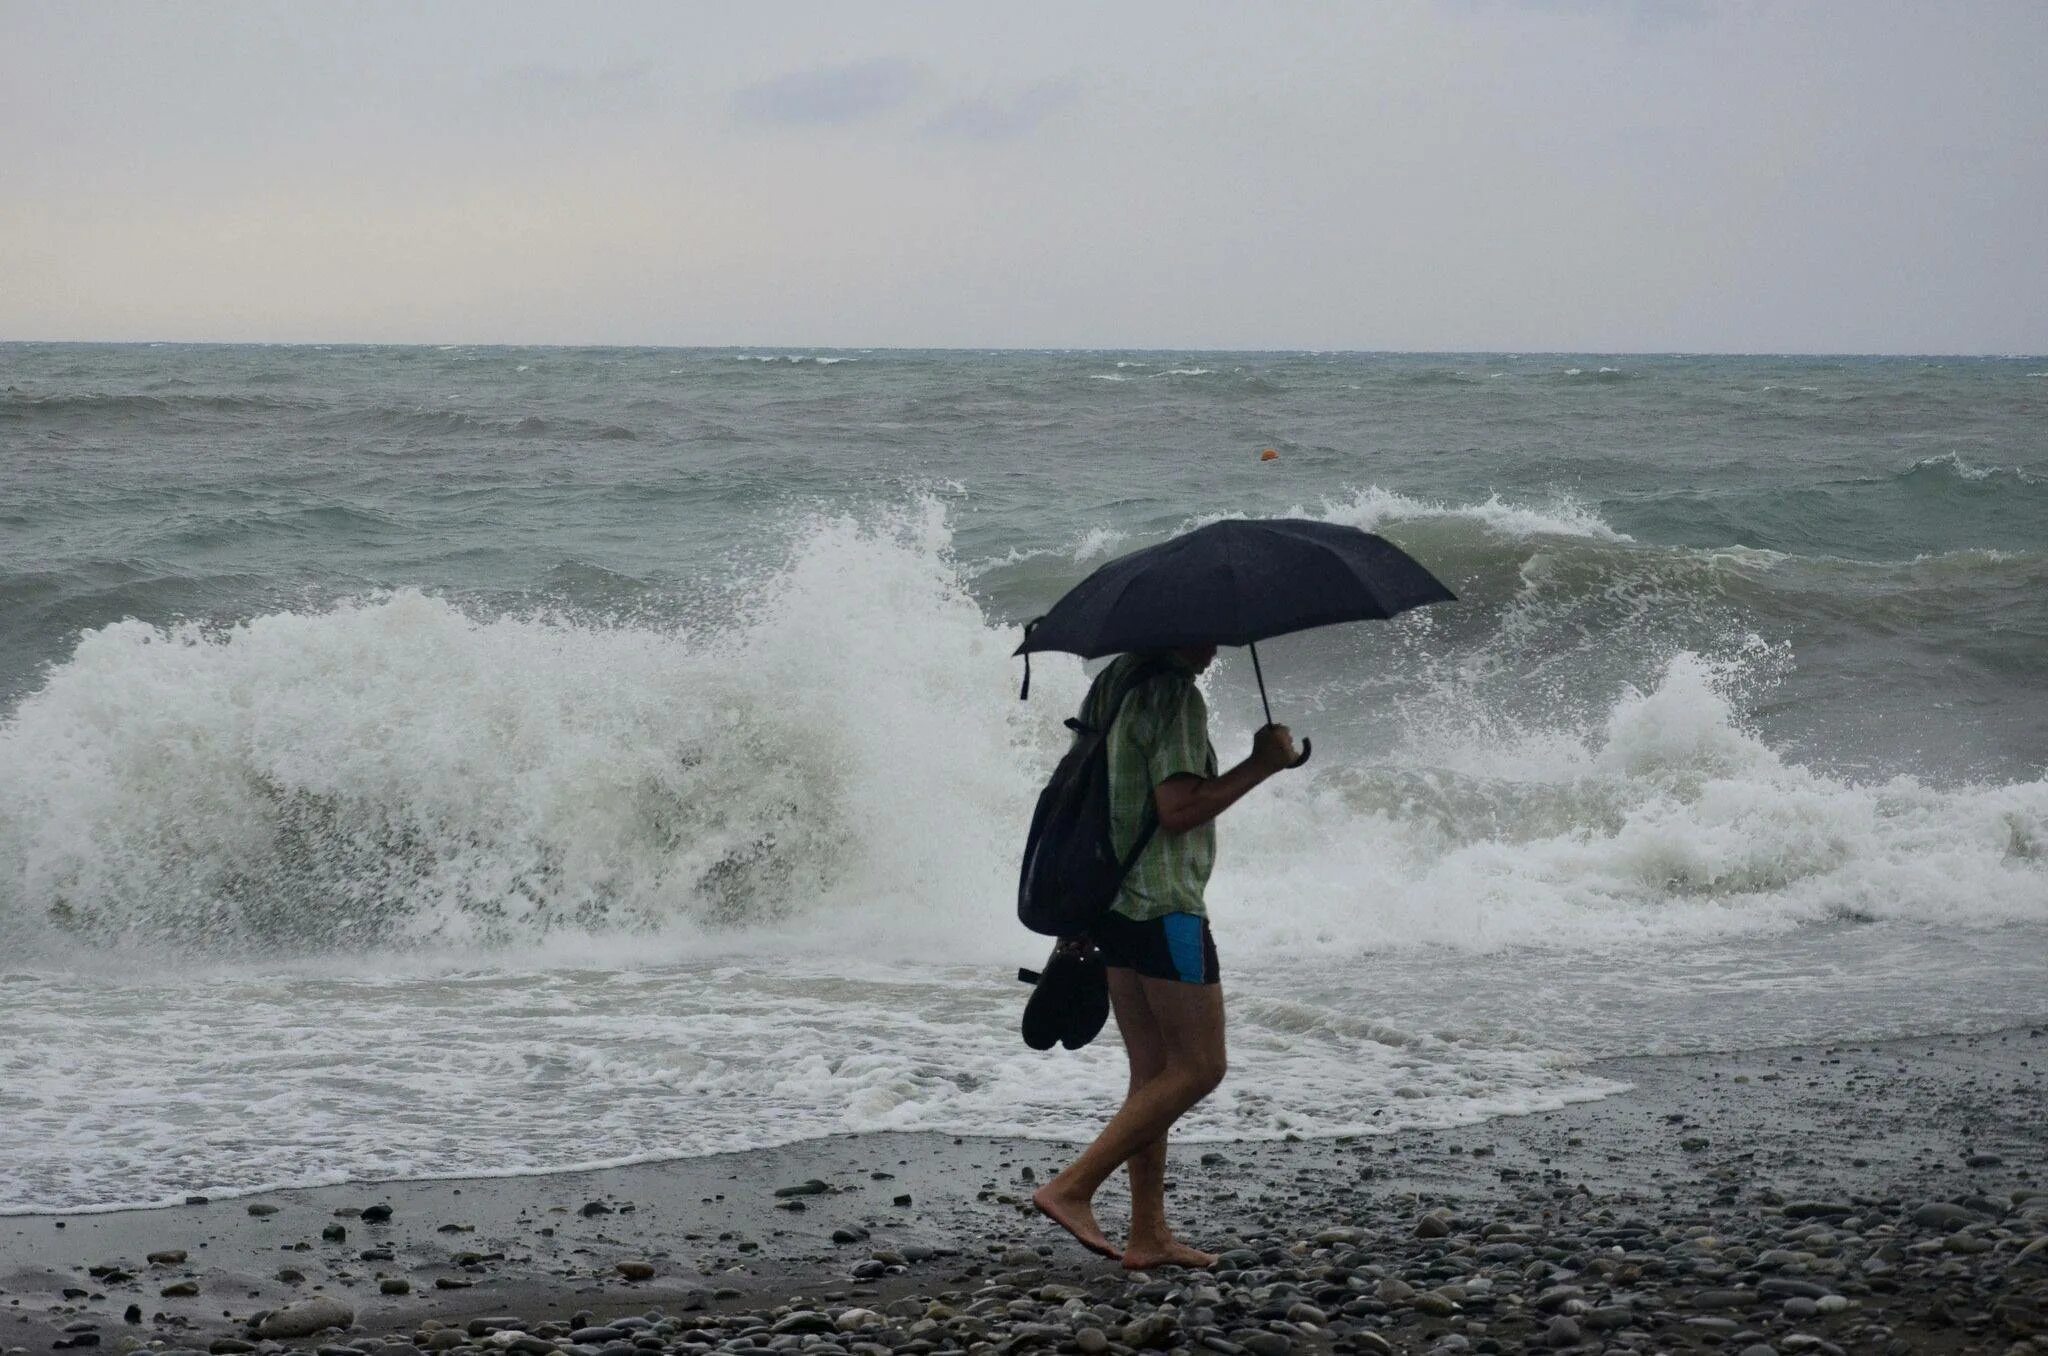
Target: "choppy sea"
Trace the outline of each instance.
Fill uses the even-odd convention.
[[[13,345],[0,363],[0,1213],[83,1210],[346,1180],[551,1171],[894,1128],[1082,1139],[1123,1084],[1113,1033],[1079,1055],[1023,1048],[1014,968],[1045,950],[1013,920],[1014,865],[1029,805],[1086,681],[1079,661],[1036,662],[1031,702],[1018,702],[1017,626],[1108,557],[1223,515],[1298,514],[1380,531],[1437,571],[1461,602],[1261,646],[1276,710],[1318,753],[1227,815],[1210,899],[1231,1015],[1232,1075],[1184,1127],[1189,1140],[1381,1132],[1524,1112],[1611,1093],[1600,1056],[1987,1029],[2048,1014],[2048,359]],[[1248,663],[1228,650],[1206,681],[1221,756],[1240,757],[1258,720]]]

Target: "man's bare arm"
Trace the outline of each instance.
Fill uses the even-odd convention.
[[[1256,732],[1252,753],[1242,762],[1216,777],[1204,778],[1185,773],[1168,778],[1154,789],[1155,804],[1161,829],[1169,833],[1185,833],[1210,822],[1263,781],[1291,765],[1297,756],[1289,729],[1280,725],[1269,725]]]

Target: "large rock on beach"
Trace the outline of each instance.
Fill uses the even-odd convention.
[[[355,1315],[350,1306],[331,1296],[317,1295],[287,1305],[265,1316],[257,1330],[259,1337],[287,1339],[309,1336],[329,1328],[344,1328],[353,1323]]]

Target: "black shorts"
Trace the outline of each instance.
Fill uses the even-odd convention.
[[[1217,984],[1220,977],[1217,953],[1206,916],[1177,912],[1153,920],[1135,921],[1110,911],[1091,929],[1091,936],[1106,966],[1130,969],[1145,977],[1195,984]]]

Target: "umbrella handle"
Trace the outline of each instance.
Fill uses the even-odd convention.
[[[1247,647],[1251,656],[1257,681],[1263,709],[1268,726],[1274,723],[1263,680],[1262,669],[1259,662],[1255,643],[1248,643]],[[1308,761],[1312,752],[1312,740],[1305,737],[1302,741],[1300,756],[1288,765],[1288,769],[1298,769]]]

